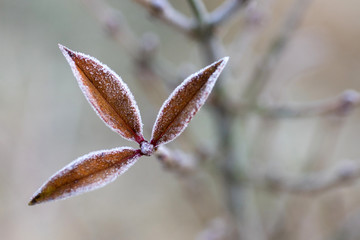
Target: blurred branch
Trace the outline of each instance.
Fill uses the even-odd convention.
[[[354,108],[360,106],[360,93],[356,91],[352,90],[347,90],[340,95],[329,99],[300,105],[301,104],[290,106],[292,105],[284,106],[269,106],[257,105],[258,112],[266,117],[279,118],[288,118],[307,117],[322,116],[326,115],[335,114],[342,116],[347,114]]]
[[[100,0],[82,0],[83,4],[86,6],[99,22],[108,34],[124,48],[128,55],[134,57],[137,49],[139,45],[137,38],[128,25],[127,21],[123,17],[121,12],[113,8],[104,1]]]
[[[177,173],[182,176],[187,175],[195,170],[196,167],[198,163],[197,159],[191,155],[187,154],[182,151],[178,150],[170,150],[169,148],[162,146],[161,145],[155,153],[156,158],[162,163],[165,168],[169,170]]]
[[[234,139],[235,139],[233,128],[235,120],[234,116],[228,107],[229,103],[228,96],[220,78],[218,78],[219,83],[215,86],[212,99],[213,114],[216,121],[215,127],[216,127],[218,138],[218,146],[219,150],[217,154],[218,173],[221,177],[222,183],[225,190],[225,199],[229,216],[231,220],[231,225],[235,227],[228,239],[241,239],[240,227],[245,217],[243,209],[243,204],[238,204],[244,200],[244,193],[242,188],[238,186],[234,179],[233,175],[237,172],[238,165],[237,162],[240,161],[241,156],[237,157],[235,153]],[[210,63],[218,59],[223,48],[214,30],[215,26],[210,23],[207,12],[201,0],[188,0],[197,22],[193,30],[195,39],[199,42],[205,62]],[[223,73],[221,78],[225,78],[226,74]]]
[[[360,163],[353,161],[343,161],[335,166],[335,167],[329,170],[322,171],[305,175],[299,178],[293,179],[272,173],[267,174],[260,176],[246,176],[246,177],[250,184],[253,184],[258,187],[267,189],[275,191],[282,191],[295,194],[319,194],[331,190],[335,189],[338,187],[350,184],[359,179],[360,177]]]
[[[198,169],[199,160],[204,160],[198,158],[206,156],[200,153],[199,156],[195,156],[187,154],[180,150],[171,150],[161,145],[155,153],[156,158],[158,159],[167,170],[178,175],[183,190],[189,200],[189,202],[197,216],[203,225],[207,224],[208,220],[214,218],[214,216],[218,215],[218,210],[214,204],[214,201],[210,201],[212,193],[209,188],[209,184],[203,171],[199,167]]]
[[[209,15],[209,21],[210,25],[215,26],[217,26],[223,23],[229,19],[242,8],[245,7],[250,0],[226,0],[225,2],[212,12]]]
[[[203,0],[188,0],[189,3],[195,17],[200,28],[206,24],[207,24],[207,16],[208,14],[206,9],[202,1]]]
[[[273,41],[268,50],[264,55],[260,62],[257,65],[254,70],[254,76],[250,80],[243,93],[245,99],[249,105],[254,105],[257,101],[259,96],[263,90],[270,78],[271,73],[281,54],[287,45],[293,34],[297,28],[303,16],[306,11],[309,4],[312,0],[296,0],[289,12],[279,33]]]
[[[153,16],[163,21],[163,22],[188,35],[191,33],[192,25],[192,21],[172,7],[172,5],[166,0],[133,0],[136,2],[146,8],[151,14]]]

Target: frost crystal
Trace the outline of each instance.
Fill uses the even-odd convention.
[[[153,144],[150,143],[146,141],[142,141],[144,142],[141,142],[140,147],[141,153],[144,155],[149,156],[154,152],[154,148]]]

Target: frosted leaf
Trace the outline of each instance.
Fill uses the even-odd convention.
[[[60,49],[70,65],[81,89],[87,99],[101,119],[113,130],[126,139],[135,141],[139,143],[143,141],[141,116],[135,100],[129,89],[119,76],[108,67],[93,57],[77,52],[71,50],[59,44]]]
[[[173,140],[181,134],[193,117],[205,102],[213,87],[218,77],[222,71],[228,60],[228,56],[214,63],[193,74],[186,79],[178,86],[164,103],[160,110],[153,128],[151,142],[155,147],[161,144],[167,143]]]
[[[103,150],[90,153],[79,158],[72,162],[56,173],[34,194],[28,205],[32,205],[53,200],[63,199],[68,197],[73,196],[99,188],[113,181],[120,175],[133,165],[141,155],[139,150],[126,147],[122,148],[116,148],[109,150]]]

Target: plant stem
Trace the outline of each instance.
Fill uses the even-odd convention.
[[[243,93],[244,97],[250,106],[252,105],[256,105],[259,96],[265,87],[271,76],[272,71],[280,56],[283,51],[288,44],[291,37],[298,26],[311,1],[312,0],[296,0],[289,12],[279,33],[272,43],[262,59],[255,69],[254,72],[254,76],[250,80],[248,85]]]
[[[184,33],[187,35],[191,34],[190,33],[191,27],[191,21],[185,16],[172,7],[172,5],[166,0],[154,1],[156,0],[134,0],[134,1],[148,9],[149,12],[156,17],[160,19],[165,23]]]
[[[237,182],[238,178],[238,160],[235,154],[235,146],[234,145],[235,135],[233,130],[235,118],[228,109],[228,102],[226,96],[225,90],[222,86],[222,84],[218,84],[215,88],[213,94],[215,101],[213,112],[216,123],[217,131],[219,138],[218,146],[219,150],[218,159],[219,172],[222,177],[226,200],[226,204],[228,208],[228,212],[233,222],[231,239],[240,239],[239,226],[241,225],[243,213],[242,209],[243,189]],[[197,26],[198,40],[202,48],[202,54],[207,64],[214,61],[219,58],[222,47],[212,30],[213,27],[207,19],[207,13],[200,0],[189,0],[190,5],[197,21]],[[223,74],[221,78],[225,78]]]
[[[240,9],[245,6],[251,0],[227,0],[221,5],[211,13],[209,18],[210,20],[210,24],[218,26],[224,22],[225,22],[232,16]]]
[[[207,24],[207,19],[206,19],[208,14],[206,9],[202,1],[203,0],[188,0],[189,3],[192,11],[193,11],[194,14],[197,22],[200,28],[206,24]]]

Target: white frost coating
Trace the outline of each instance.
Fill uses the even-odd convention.
[[[78,69],[73,59],[69,55],[67,51],[68,48],[60,44],[58,44],[61,51],[69,64],[76,79],[80,88],[84,94],[87,100],[100,118],[108,126],[114,131],[118,133],[123,137],[128,140],[136,140],[133,138],[127,138],[117,129],[113,123],[113,121],[107,122],[104,120],[107,119],[112,120],[112,117],[102,112],[92,104],[96,102],[90,94],[86,94],[89,92],[88,87],[84,85],[81,79],[81,74]],[[102,67],[103,74],[113,75],[116,83],[120,88],[120,89],[124,91],[131,102],[131,107],[133,107],[135,111],[135,116],[140,125],[140,135],[143,136],[142,128],[143,130],[143,125],[139,109],[134,97],[127,85],[122,79],[119,75],[112,70],[106,65],[102,63],[97,59],[91,56],[78,52],[68,49],[73,53],[82,58],[92,60],[97,64]],[[108,84],[107,86],[104,86],[107,90],[108,93],[117,94]],[[91,72],[89,73],[92,75],[95,73]],[[103,113],[104,117],[100,114]]]
[[[88,184],[84,186],[69,190],[60,196],[58,196],[54,199],[48,199],[40,202],[53,201],[63,199],[81,194],[90,191],[100,188],[112,182],[119,176],[127,171],[130,167],[134,165],[137,160],[140,156],[140,154],[136,154],[131,158],[130,158],[118,168],[113,168],[99,172],[93,174],[105,174],[96,181],[92,183]],[[40,194],[49,182],[61,177],[68,172],[74,169],[80,165],[85,161],[92,158],[96,157],[96,155],[107,154],[105,155],[113,154],[117,152],[121,152],[124,150],[133,150],[135,153],[135,149],[128,147],[120,147],[107,150],[102,150],[91,152],[78,158],[67,165],[53,175],[34,193],[33,198]],[[82,181],[81,180],[76,181]]]
[[[186,78],[170,95],[166,101],[165,101],[160,109],[155,122],[154,126],[152,130],[152,135],[151,139],[153,140],[154,134],[160,121],[163,116],[163,110],[168,106],[171,99],[175,97],[190,81],[195,77],[199,75],[203,72],[208,68],[220,62],[221,63],[209,78],[205,84],[205,89],[203,89],[197,99],[195,106],[186,114],[187,118],[185,119],[186,124],[180,127],[173,129],[175,130],[173,135],[169,137],[168,141],[161,141],[161,136],[156,145],[165,144],[171,142],[183,132],[193,117],[200,109],[205,102],[208,96],[212,90],[220,74],[229,60],[229,57],[225,57],[207,66],[195,73]],[[185,109],[188,110],[190,109]]]
[[[144,142],[141,142],[140,147],[141,153],[148,156],[152,156],[151,155],[154,151],[154,146],[150,143],[146,141],[142,141]]]

